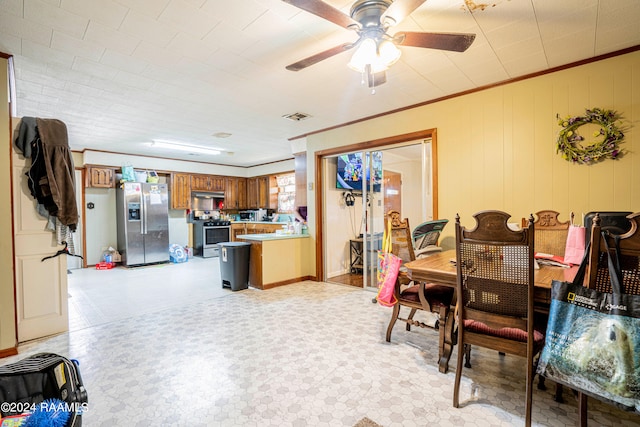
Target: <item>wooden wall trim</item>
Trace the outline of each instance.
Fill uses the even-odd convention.
[[[301,277],[300,277],[283,281],[275,282],[263,285],[262,289],[264,290],[269,289],[280,286],[282,286],[309,280],[315,280],[313,276],[303,276]]]
[[[1,350],[0,351],[0,358],[4,358],[12,356],[19,354],[18,353],[17,347],[13,347]]]

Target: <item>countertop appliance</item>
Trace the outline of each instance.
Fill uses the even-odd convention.
[[[126,266],[165,262],[169,261],[168,197],[167,184],[149,183],[125,182],[116,191],[117,229],[118,250],[122,257],[122,264]]]
[[[218,243],[230,242],[231,228],[231,222],[226,220],[216,219],[198,220],[194,221],[193,226],[194,255],[201,256],[205,258],[219,256],[219,250]]]

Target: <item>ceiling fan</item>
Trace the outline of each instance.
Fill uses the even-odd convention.
[[[385,70],[399,58],[400,52],[396,46],[409,46],[461,52],[466,51],[475,39],[475,34],[463,33],[399,32],[392,35],[387,33],[391,27],[399,23],[427,0],[358,0],[352,5],[349,16],[321,0],[282,0],[292,5],[357,33],[358,38],[355,42],[342,44],[303,59],[287,66],[287,70],[298,71],[350,49],[357,48],[349,64],[350,67],[366,75],[369,87],[374,87],[386,82]]]

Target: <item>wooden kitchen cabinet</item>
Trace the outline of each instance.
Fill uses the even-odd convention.
[[[225,185],[225,199],[224,203],[225,209],[238,209],[238,197],[237,178],[231,177],[227,177]]]
[[[209,180],[210,191],[226,191],[226,180],[224,176],[211,176],[210,175]]]
[[[231,226],[231,241],[233,242],[238,241],[237,236],[240,235],[247,234],[246,231],[246,224],[242,223],[232,223]]]
[[[190,175],[190,185],[191,191],[211,191],[210,180],[209,175]]]
[[[247,178],[247,187],[246,191],[247,197],[247,209],[255,209],[259,208],[258,203],[258,183],[257,178]]]
[[[262,208],[266,209],[269,208],[269,198],[270,194],[269,189],[269,176],[263,176],[258,178],[258,208]]]
[[[114,168],[100,167],[88,167],[87,180],[85,187],[104,188],[113,188],[115,185],[114,179],[115,175],[115,171]]]
[[[242,210],[247,209],[247,178],[237,178],[237,205],[238,209]]]
[[[190,209],[191,193],[191,175],[184,173],[172,173],[170,187],[171,195],[171,209]]]
[[[269,208],[269,176],[263,176],[259,177],[247,178],[247,208],[250,209]]]
[[[246,209],[246,178],[227,177],[225,181],[225,209]]]
[[[246,223],[246,234],[267,234],[274,233],[278,230],[282,230],[284,223]]]

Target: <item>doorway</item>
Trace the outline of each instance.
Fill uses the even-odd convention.
[[[319,276],[326,281],[377,290],[377,253],[381,248],[384,225],[385,212],[392,209],[398,211],[414,226],[437,217],[437,204],[434,199],[436,178],[434,167],[435,142],[433,137],[377,147],[361,151],[345,152],[323,156],[321,164],[322,184],[322,219],[318,222],[323,224],[322,243],[323,275]],[[351,189],[342,186],[345,172],[351,172],[345,159],[351,159],[355,165],[360,158],[362,183]]]

